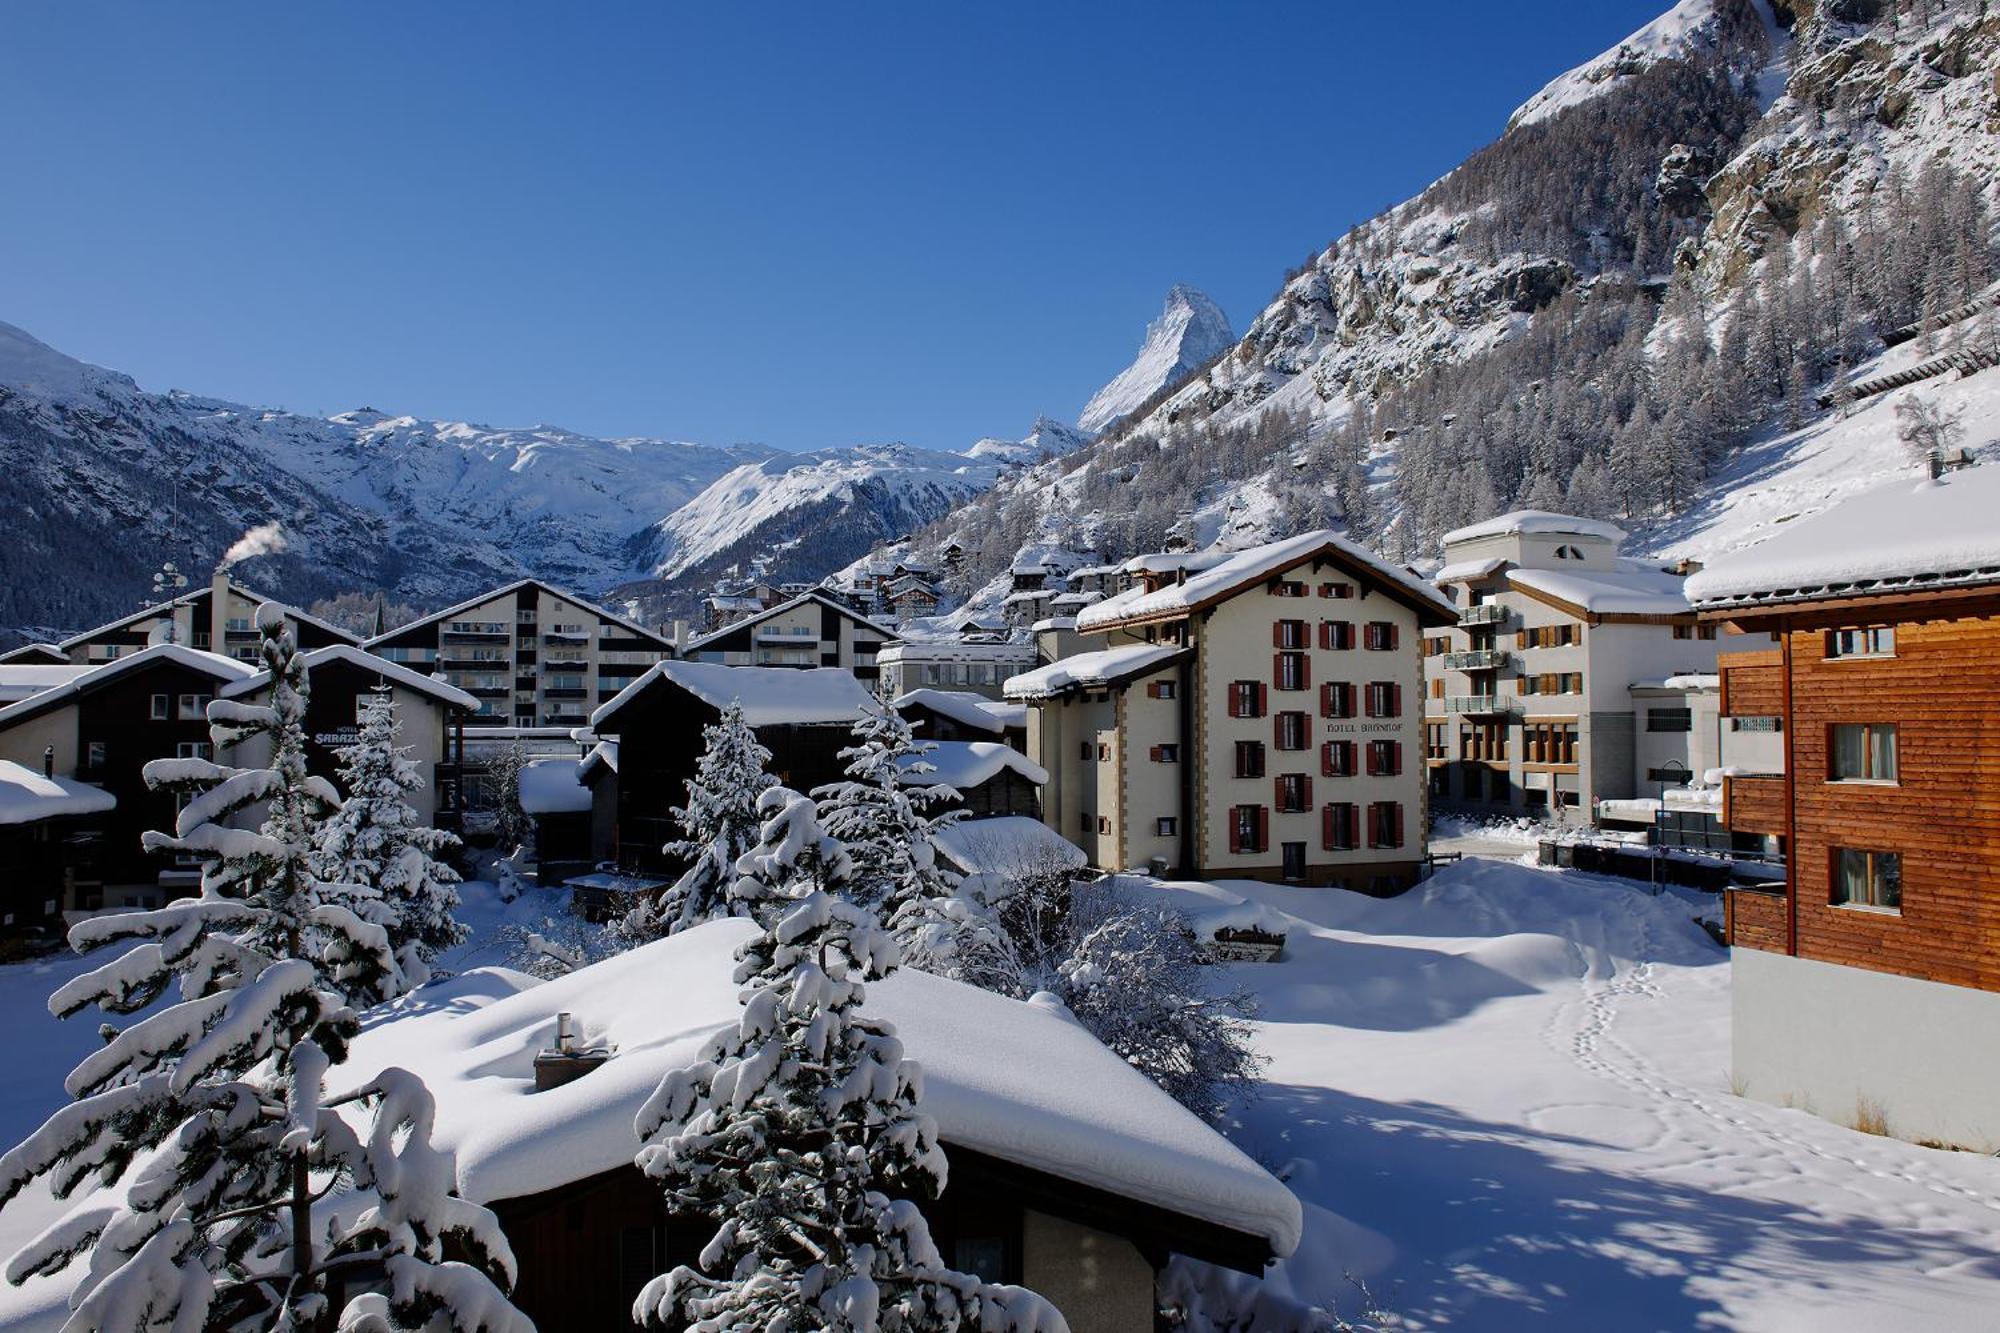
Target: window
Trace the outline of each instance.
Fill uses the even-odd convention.
[[[1573,623],[1530,627],[1519,631],[1518,638],[1519,646],[1525,648],[1545,648],[1569,646],[1579,642],[1579,627]]]
[[[1282,751],[1303,751],[1309,747],[1309,719],[1306,713],[1297,711],[1279,712],[1275,717],[1275,747]]]
[[[1775,716],[1741,716],[1729,718],[1730,730],[1738,732],[1779,732],[1782,728],[1782,718]]]
[[[1672,626],[1672,637],[1677,640],[1688,640],[1693,638],[1693,628],[1692,624],[1677,623]]]
[[[151,720],[166,720],[170,717],[171,696],[164,693],[156,693],[151,696],[149,716]]]
[[[1286,691],[1305,690],[1309,685],[1308,659],[1303,652],[1279,652],[1274,659],[1274,680],[1275,688]]]
[[[1889,626],[1876,626],[1828,631],[1826,638],[1825,657],[1832,658],[1893,656],[1895,652],[1895,630]]]
[[[1557,546],[1554,552],[1555,558],[1562,560],[1573,560],[1580,561],[1585,558],[1583,553],[1577,546],[1567,544]]]
[[[1351,584],[1344,582],[1328,582],[1319,584],[1318,595],[1323,598],[1338,599],[1352,598],[1353,588]]]
[[[1393,622],[1374,621],[1367,624],[1364,634],[1364,647],[1370,650],[1383,651],[1394,651],[1398,643],[1398,628]]]
[[[1156,836],[1163,837],[1172,837],[1177,836],[1177,819],[1173,817],[1160,817],[1155,820]]]
[[[1646,779],[1649,783],[1661,783],[1670,786],[1683,786],[1691,782],[1695,775],[1689,769],[1661,767],[1648,769]]]
[[[1443,759],[1447,757],[1447,732],[1445,723],[1438,722],[1425,724],[1425,750],[1427,759]]]
[[[1296,774],[1286,774],[1276,777],[1276,803],[1279,813],[1298,813],[1310,811],[1312,803],[1312,789],[1310,776]]]
[[[1355,764],[1356,742],[1352,740],[1336,740],[1327,742],[1322,747],[1322,773],[1326,776],[1353,776],[1357,770]]]
[[[1282,876],[1287,881],[1303,881],[1306,875],[1306,845],[1302,842],[1286,842],[1281,846],[1282,858]]]
[[[1099,763],[1108,762],[1111,756],[1110,751],[1110,747],[1108,743],[1099,743],[1096,748],[1096,758]]]
[[[1367,688],[1367,715],[1371,717],[1384,718],[1400,716],[1401,710],[1400,684],[1392,682],[1371,682]]]
[[[1150,756],[1153,762],[1162,763],[1177,763],[1179,759],[1179,747],[1177,743],[1168,743],[1152,746],[1150,752]]]
[[[1228,696],[1228,716],[1238,718],[1263,716],[1266,711],[1266,687],[1259,681],[1235,681],[1230,684]]]
[[[1572,765],[1577,762],[1577,745],[1578,729],[1575,723],[1528,723],[1523,728],[1523,760],[1529,764]]]
[[[1893,724],[1868,723],[1864,724],[1835,724],[1830,728],[1829,747],[1829,780],[1888,783],[1897,782],[1897,727]]]
[[[1268,810],[1258,805],[1239,805],[1231,808],[1229,848],[1232,853],[1263,852],[1267,847],[1268,825]]]
[[[1344,651],[1352,650],[1354,643],[1354,626],[1352,622],[1326,620],[1320,622],[1319,633],[1319,645],[1322,649]]]
[[[1646,713],[1646,729],[1650,733],[1692,732],[1692,713],[1690,708],[1649,708]]]
[[[1354,684],[1350,682],[1327,682],[1321,686],[1321,716],[1328,718],[1351,718],[1355,716],[1356,701]]]
[[[1367,756],[1368,774],[1376,776],[1394,776],[1402,773],[1402,747],[1399,741],[1386,739],[1368,741]]]
[[[1235,766],[1234,775],[1239,778],[1255,778],[1265,776],[1265,752],[1263,744],[1257,741],[1237,741],[1235,745]]]
[[[213,749],[211,742],[199,741],[182,741],[176,743],[176,758],[212,759]]]
[[[1161,680],[1148,683],[1147,688],[1147,697],[1158,700],[1171,700],[1176,698],[1176,682],[1172,680]]]
[[[1308,646],[1306,640],[1306,623],[1302,620],[1280,620],[1274,623],[1273,640],[1276,647],[1289,650],[1303,650]]]
[[[1517,681],[1517,693],[1524,695],[1537,695],[1571,693],[1581,693],[1583,689],[1583,675],[1579,672],[1565,673],[1543,673],[1521,676]]]
[[[85,750],[85,765],[87,770],[95,771],[103,769],[107,760],[107,746],[105,741],[94,740],[87,742]]]
[[[1460,754],[1462,759],[1487,762],[1505,762],[1508,757],[1508,727],[1501,723],[1480,723],[1463,726],[1460,733]]]
[[[1328,850],[1351,850],[1358,846],[1358,828],[1357,807],[1352,803],[1331,803],[1322,808],[1322,837],[1323,847]]]
[[[177,705],[177,715],[180,720],[203,720],[212,696],[205,694],[185,693],[178,696]]]
[[[1093,760],[1095,753],[1094,744],[1086,740],[1079,743],[1079,759],[1086,762]]]
[[[1110,821],[1108,817],[1100,815],[1097,820],[1097,832],[1101,835],[1108,835],[1110,832]]]
[[[1269,588],[1273,595],[1291,598],[1300,598],[1307,596],[1307,585],[1301,581],[1280,580],[1272,583]]]
[[[1380,848],[1394,848],[1403,846],[1403,826],[1402,807],[1398,802],[1373,802],[1369,808],[1369,846]]]
[[[1832,879],[1831,902],[1836,905],[1900,912],[1901,900],[1900,853],[1841,848],[1834,848],[1829,850]]]

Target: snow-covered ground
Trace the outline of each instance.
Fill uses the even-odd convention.
[[[1626,881],[1470,859],[1398,900],[1247,883],[1165,886],[1191,907],[1239,893],[1294,918],[1281,960],[1232,968],[1263,1004],[1259,1044],[1271,1060],[1264,1093],[1233,1132],[1240,1145],[1285,1177],[1306,1204],[1306,1243],[1273,1279],[1311,1302],[1358,1310],[1353,1274],[1410,1329],[1993,1329],[2000,1302],[2000,1162],[1863,1135],[1804,1113],[1745,1101],[1730,1094],[1727,956],[1692,923],[1693,897],[1655,896]]]
[[[1306,1206],[1305,1243],[1269,1280],[1284,1293],[1357,1313],[1358,1277],[1407,1329],[1989,1329],[2000,1306],[2000,1161],[1861,1135],[1805,1113],[1745,1101],[1730,1095],[1727,956],[1694,925],[1695,896],[1650,896],[1642,885],[1503,861],[1466,859],[1398,900],[1249,883],[1159,885],[1191,914],[1241,910],[1246,899],[1290,932],[1280,961],[1230,968],[1260,999],[1259,1044],[1271,1061],[1264,1090],[1229,1133],[1288,1182]],[[61,1102],[60,1077],[97,1040],[88,1025],[49,1020],[44,997],[82,964],[66,958],[0,968],[0,1001],[16,1076],[0,1085],[0,1138],[14,1142]],[[532,893],[503,905],[486,884],[465,889],[476,940],[446,963],[459,969],[502,962],[501,926],[536,925],[555,900]],[[67,1279],[0,1291],[0,1330],[55,1328]],[[54,1215],[43,1195],[0,1210],[0,1249],[8,1253]]]

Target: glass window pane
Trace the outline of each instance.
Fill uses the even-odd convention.
[[[1832,730],[1832,776],[1838,779],[1848,779],[1862,776],[1864,760],[1864,741],[1863,730],[1860,726],[1843,724],[1834,726]]]
[[[1900,855],[1895,853],[1878,853],[1873,856],[1875,876],[1875,903],[1879,906],[1900,909],[1901,894]]]
[[[1892,781],[1896,779],[1896,729],[1892,726],[1878,726],[1870,729],[1871,753],[1870,776],[1880,780]]]

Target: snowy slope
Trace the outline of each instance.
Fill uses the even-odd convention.
[[[1618,46],[1556,77],[1514,112],[1508,123],[1510,129],[1538,122],[1610,90],[1619,81],[1660,60],[1684,56],[1714,43],[1719,23],[1714,0],[1680,0],[1673,8],[1624,39]]]
[[[1095,434],[1111,427],[1234,342],[1226,316],[1207,296],[1192,287],[1176,284],[1167,294],[1162,313],[1148,325],[1142,346],[1134,361],[1089,399],[1078,419],[1079,429]]]

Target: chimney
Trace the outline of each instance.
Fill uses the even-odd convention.
[[[229,589],[228,566],[219,564],[212,574],[209,634],[208,646],[210,651],[227,655],[226,640],[227,613],[229,601]]]
[[[53,779],[55,775],[55,753],[53,745],[45,746],[43,758],[43,769],[45,778]]]
[[[534,1063],[535,1092],[539,1093],[573,1082],[599,1067],[610,1058],[612,1051],[606,1046],[583,1047],[574,1015],[567,1011],[556,1014],[556,1032],[554,1045],[537,1053]]]

